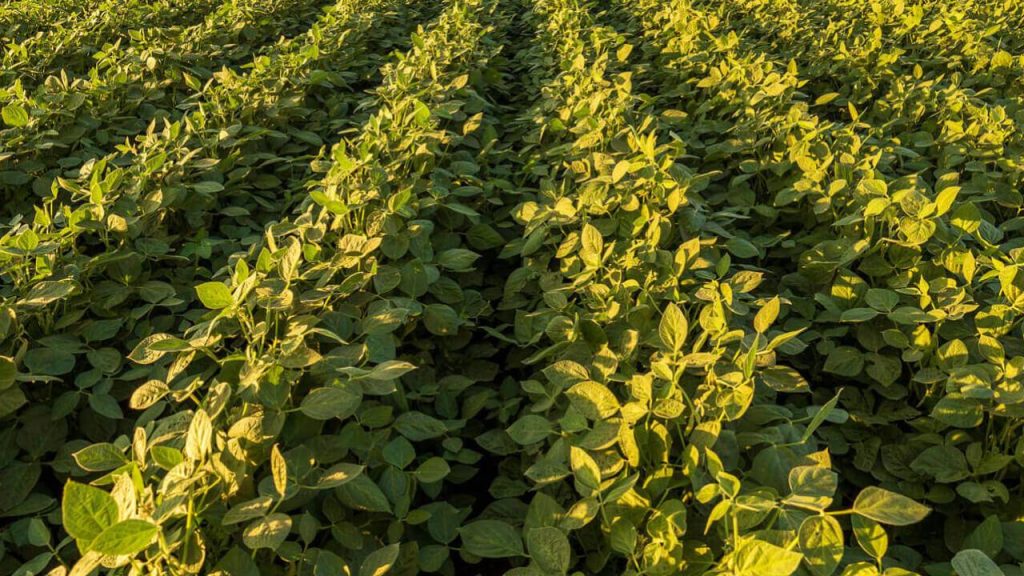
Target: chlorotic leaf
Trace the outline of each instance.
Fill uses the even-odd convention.
[[[599,383],[591,381],[583,381],[572,386],[566,393],[572,405],[585,417],[593,421],[603,420],[612,416],[619,410],[619,404],[617,398],[607,387]]]
[[[90,550],[112,556],[132,556],[143,550],[151,544],[159,531],[159,527],[151,522],[139,519],[128,519],[117,523],[103,531],[90,545]]]
[[[219,310],[230,306],[234,304],[234,300],[229,287],[220,282],[207,282],[196,286],[195,290],[200,300],[206,308],[213,310]]]
[[[811,572],[817,576],[830,576],[837,568],[843,556],[844,550],[844,541],[842,529],[835,517],[825,515],[809,516],[803,521],[798,532],[799,543],[805,564]]]
[[[108,443],[97,443],[89,446],[73,454],[75,461],[82,469],[94,472],[112,470],[126,464],[128,460],[123,453],[112,444]]]
[[[798,569],[803,558],[801,553],[783,548],[762,540],[748,539],[734,552],[733,566],[736,574],[747,574],[761,576],[790,576]]]
[[[2,111],[2,119],[8,126],[15,127],[22,127],[27,125],[29,121],[29,115],[23,106],[17,103],[11,103],[3,107]]]
[[[70,481],[65,485],[62,503],[62,523],[65,530],[74,538],[84,545],[83,552],[90,550],[89,544],[107,529],[116,523],[119,515],[117,502],[111,495],[104,491],[85,484]]]
[[[688,323],[686,317],[675,303],[671,303],[666,307],[659,325],[659,333],[662,343],[671,351],[677,352],[682,349],[686,339],[688,331]]]
[[[920,521],[930,513],[930,508],[900,494],[876,487],[866,487],[858,495],[853,506],[854,512],[883,524],[898,526],[906,526]]]
[[[855,538],[859,546],[863,550],[869,555],[877,560],[881,560],[884,556],[888,548],[888,536],[883,527],[877,522],[866,517],[858,515],[852,515],[852,525]]]

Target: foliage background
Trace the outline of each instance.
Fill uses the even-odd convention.
[[[1024,562],[1024,284],[1022,239],[1024,7],[1011,0],[610,0],[339,0],[335,3],[288,0],[14,0],[0,7],[0,211],[0,570],[15,574],[449,574],[643,574],[1019,576]]]

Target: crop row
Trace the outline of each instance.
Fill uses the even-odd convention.
[[[83,166],[114,151],[119,143],[135,138],[154,123],[179,119],[183,111],[201,102],[214,68],[231,67],[250,59],[251,49],[279,35],[303,30],[319,11],[306,3],[284,1],[269,8],[261,2],[232,2],[210,13],[202,23],[181,29],[137,35],[128,47],[115,47],[94,56],[97,63],[81,77],[53,76],[31,91],[18,82],[0,95],[9,128],[0,132],[4,137],[2,190],[6,192],[5,214],[12,215],[31,207],[30,203],[49,194],[54,177],[74,178]],[[267,57],[274,58],[274,51],[291,51],[293,42],[273,47]],[[36,195],[19,194],[29,185]],[[210,45],[225,48],[211,51]]]

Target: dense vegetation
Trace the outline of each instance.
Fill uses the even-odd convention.
[[[33,575],[493,575],[1024,576],[1024,4],[1012,0],[283,0],[9,0],[0,10],[0,574]]]

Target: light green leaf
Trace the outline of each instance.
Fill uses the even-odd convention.
[[[858,495],[853,506],[854,512],[883,524],[902,526],[913,524],[920,521],[928,515],[930,508],[900,494],[877,487],[866,487]]]
[[[70,481],[65,485],[62,503],[62,523],[65,530],[83,546],[83,552],[88,552],[90,543],[108,528],[114,525],[117,521],[119,516],[117,503],[111,495],[104,491],[88,485]]]
[[[686,317],[678,306],[670,302],[667,306],[659,324],[659,335],[662,342],[668,350],[676,352],[680,351],[684,345],[688,331],[688,322]]]
[[[579,254],[584,264],[591,268],[595,268],[600,265],[604,247],[603,238],[599,230],[589,223],[584,225],[581,238],[582,247]]]
[[[187,350],[190,348],[189,344],[185,341],[165,333],[156,333],[145,337],[138,343],[128,357],[129,359],[138,364],[147,365],[154,363],[158,360],[165,354],[172,351]]]
[[[877,560],[881,560],[884,556],[888,548],[888,536],[883,527],[877,522],[863,516],[853,515],[851,520],[854,535],[859,546],[869,555]]]
[[[772,544],[762,540],[754,539],[747,539],[734,553],[733,565],[736,574],[740,574],[752,576],[790,576],[798,569],[803,558],[802,554]]]
[[[807,442],[820,425],[826,420],[835,408],[843,391],[841,389],[837,394],[818,410],[815,413],[804,432],[801,438],[801,443]]]
[[[972,234],[980,229],[981,221],[981,212],[973,202],[966,202],[960,204],[953,212],[949,223],[954,227],[967,234]]]
[[[799,507],[814,510],[824,510],[830,505],[838,487],[839,475],[827,468],[816,466],[798,466],[789,471],[788,480],[792,495],[786,498],[786,503]]]
[[[370,373],[366,375],[366,378],[378,381],[387,381],[396,379],[416,369],[416,366],[408,362],[396,360],[389,360],[379,364],[372,369]]]
[[[759,374],[764,383],[771,389],[780,392],[788,392],[792,393],[803,392],[810,392],[810,388],[808,382],[799,372],[792,368],[785,366],[770,366],[761,370]]]
[[[802,522],[798,534],[800,548],[803,554],[805,563],[810,571],[817,576],[830,576],[837,568],[843,556],[844,550],[844,541],[842,529],[838,522],[833,516],[810,516]]]
[[[68,279],[57,281],[44,281],[37,284],[32,288],[23,300],[19,301],[19,306],[26,307],[42,307],[62,299],[65,299],[79,289],[78,282]]]
[[[764,306],[762,306],[755,316],[754,321],[754,328],[759,333],[765,333],[775,321],[779,315],[781,303],[779,297],[777,296],[768,301]]]
[[[133,556],[147,547],[151,544],[159,531],[159,527],[155,524],[141,519],[129,519],[117,523],[103,531],[90,545],[90,550],[112,556]]]
[[[122,452],[112,444],[108,443],[99,443],[88,446],[74,453],[73,456],[77,464],[84,470],[96,472],[112,470],[125,464],[129,461]]]
[[[201,460],[211,451],[214,431],[212,422],[206,411],[200,408],[194,413],[186,434],[184,453],[186,457],[192,460]]]
[[[632,164],[627,160],[622,160],[615,164],[612,174],[612,182],[617,183],[623,179],[629,172]]]
[[[604,385],[591,381],[583,381],[572,386],[566,393],[573,407],[585,417],[593,421],[603,420],[609,418],[617,413],[619,409],[619,403],[614,394]]]
[[[950,210],[960,190],[960,186],[950,186],[938,193],[935,200],[936,210],[935,216],[941,216]]]
[[[271,468],[273,485],[278,496],[283,499],[287,491],[287,483],[288,477],[287,464],[276,443],[271,450]]]
[[[11,103],[3,107],[2,112],[2,118],[7,125],[13,127],[22,127],[28,124],[29,120],[29,114],[21,104],[15,103]]]
[[[572,445],[570,448],[570,464],[575,480],[576,489],[584,496],[591,496],[600,488],[601,478],[600,468],[594,459],[585,450]]]
[[[129,401],[129,407],[135,410],[145,410],[157,402],[171,392],[166,383],[161,380],[152,379],[139,386],[133,391]]]
[[[562,360],[556,362],[545,368],[542,371],[549,381],[554,384],[563,389],[568,388],[577,383],[583,381],[590,379],[590,373],[584,366],[570,360]]]
[[[195,289],[198,296],[205,307],[212,310],[218,310],[229,307],[234,304],[234,299],[228,286],[220,282],[213,281],[198,285]]]

